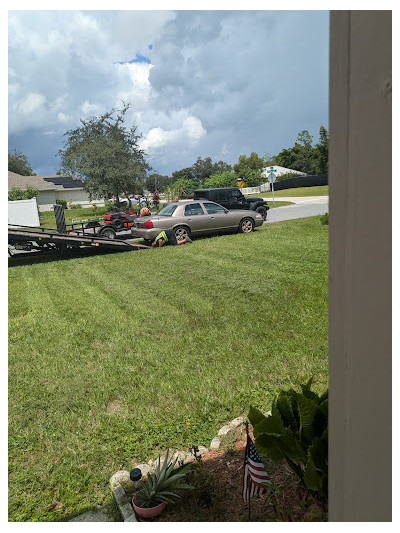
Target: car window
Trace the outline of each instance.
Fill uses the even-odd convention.
[[[216,191],[216,200],[219,201],[224,201],[228,200],[228,191],[224,190],[225,191]]]
[[[168,216],[172,216],[177,207],[177,204],[168,204],[160,210],[157,214],[158,215]]]
[[[240,190],[235,189],[230,192],[230,193],[232,197],[235,197],[242,198],[242,194]]]
[[[206,202],[203,204],[206,209],[208,214],[212,214],[225,213],[225,209],[221,206],[217,204],[209,202]]]
[[[204,213],[200,203],[196,203],[194,204],[189,204],[185,206],[184,215],[186,216],[190,216],[203,215]]]

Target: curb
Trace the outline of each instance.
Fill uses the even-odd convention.
[[[110,479],[110,484],[114,498],[124,522],[137,522],[136,516],[130,501],[124,489],[123,484],[133,483],[130,480],[130,475],[128,471],[117,471]],[[238,417],[219,429],[217,436],[212,439],[210,446],[210,450],[217,450],[221,444],[221,438],[244,423],[244,417]],[[193,453],[183,451],[179,451],[174,455],[178,455],[183,463],[187,463],[196,458]],[[133,468],[140,468],[145,476],[154,469],[152,467],[153,461],[149,461],[149,464],[139,464]],[[210,451],[204,446],[198,446],[199,454],[202,455]],[[267,411],[266,416],[272,414]]]

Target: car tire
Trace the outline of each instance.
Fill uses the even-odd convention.
[[[268,212],[266,208],[262,206],[259,206],[255,211],[260,214],[263,218],[264,222],[266,220],[267,216],[267,212]]]
[[[238,229],[239,233],[250,233],[254,230],[255,224],[253,220],[249,218],[245,218],[241,220],[241,221]]]
[[[110,226],[99,231],[99,237],[110,239],[115,239],[116,237],[116,231],[112,228]]]
[[[186,226],[179,226],[174,229],[175,235],[177,240],[182,240],[189,236],[189,239],[191,235],[190,233],[190,229]]]

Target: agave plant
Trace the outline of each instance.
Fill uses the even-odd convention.
[[[148,508],[154,507],[164,502],[172,503],[181,496],[174,491],[180,489],[191,489],[195,488],[186,483],[182,482],[192,468],[191,464],[182,465],[176,468],[175,467],[178,460],[178,456],[173,460],[174,452],[169,458],[169,450],[168,450],[162,463],[159,455],[156,464],[155,472],[148,475],[136,497],[135,500],[141,507]]]

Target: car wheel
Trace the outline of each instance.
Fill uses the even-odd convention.
[[[112,228],[105,228],[99,232],[99,236],[103,238],[111,239],[115,239],[116,235],[116,233],[114,229]]]
[[[267,209],[265,207],[261,206],[257,208],[256,207],[256,212],[260,214],[263,218],[264,222],[266,220],[267,216]]]
[[[255,225],[253,220],[249,218],[246,218],[242,220],[241,221],[238,229],[240,233],[249,233],[253,231]]]
[[[188,236],[190,239],[190,231],[188,227],[184,226],[178,226],[178,227],[174,229],[176,238],[178,241],[181,240],[186,239]]]

